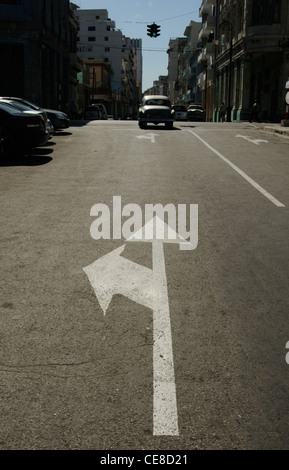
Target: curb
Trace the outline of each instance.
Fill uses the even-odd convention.
[[[275,126],[264,126],[262,129],[266,132],[267,132],[278,134],[287,137],[289,137],[289,128],[283,127],[280,125]]]

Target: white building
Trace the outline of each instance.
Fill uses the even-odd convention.
[[[116,29],[115,22],[110,19],[106,9],[91,10],[77,9],[76,16],[79,22],[78,43],[77,51],[79,56],[85,60],[101,60],[110,66],[111,71],[110,84],[112,94],[118,102],[121,96],[124,76],[123,60],[127,58],[128,48],[135,56],[135,79],[140,89],[142,85],[142,43],[141,39],[134,39],[126,38],[121,31]]]
[[[115,30],[115,22],[108,17],[108,10],[84,10],[80,9],[76,11],[76,16],[79,22],[78,45],[78,54],[84,59],[102,59],[111,66],[113,74],[111,83],[112,91],[117,91],[121,87],[122,69],[122,48],[123,36],[121,31]]]

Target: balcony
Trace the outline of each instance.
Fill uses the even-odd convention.
[[[212,11],[212,7],[215,6],[216,2],[216,0],[203,0],[202,3],[201,7],[199,9],[199,15],[201,18],[203,14],[206,13],[210,13]]]
[[[211,83],[208,82],[212,82],[214,79],[214,70],[211,68],[207,68],[204,72],[200,73],[197,80],[197,84],[200,89],[203,89]]]
[[[208,37],[215,29],[215,25],[216,17],[212,15],[208,15],[204,23],[203,24],[201,29],[199,33],[198,39],[201,40],[204,38]]]
[[[207,58],[206,54],[206,50],[207,49],[203,48],[198,57],[198,63],[205,62],[206,62]]]
[[[210,42],[211,43],[207,43],[205,47],[202,50],[198,57],[198,63],[205,62],[209,62],[207,63],[211,64],[214,62],[215,50],[215,46],[214,44]]]
[[[196,74],[196,66],[193,66],[186,68],[183,73],[183,79],[187,81],[191,78]]]
[[[194,101],[195,101],[196,95],[196,89],[192,90],[190,90],[184,95],[183,96],[185,102],[187,103],[193,100]]]

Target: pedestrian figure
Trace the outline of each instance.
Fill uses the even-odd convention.
[[[260,122],[259,121],[259,106],[257,100],[255,99],[251,109],[250,121],[249,121],[250,123],[254,121]]]
[[[225,106],[223,102],[222,101],[220,108],[220,116],[221,122],[224,122],[225,120]]]

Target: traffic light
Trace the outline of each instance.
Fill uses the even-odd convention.
[[[153,30],[152,32],[153,28],[153,25],[147,25],[147,35],[151,37],[153,36]]]
[[[154,23],[150,25],[147,25],[147,35],[151,37],[158,37],[160,34],[160,26]]]

